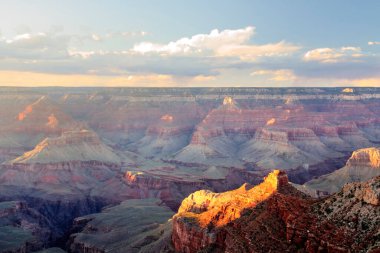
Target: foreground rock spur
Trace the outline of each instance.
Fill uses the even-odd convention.
[[[380,248],[380,177],[376,177],[364,183],[353,183],[345,185],[341,191],[322,200],[315,200],[298,191],[288,181],[287,176],[283,171],[275,170],[266,177],[263,183],[254,187],[247,184],[238,189],[222,193],[215,193],[203,190],[195,192],[183,201],[178,213],[174,216],[172,242],[177,252],[280,252],[378,252]]]

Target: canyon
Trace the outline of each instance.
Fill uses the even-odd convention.
[[[287,88],[275,89],[253,88],[40,88],[0,88],[0,205],[20,206],[4,212],[4,217],[13,217],[14,213],[19,213],[15,222],[0,223],[0,233],[19,233],[25,240],[12,250],[0,252],[30,252],[44,249],[48,252],[110,252],[118,242],[130,248],[130,252],[154,252],[156,248],[166,252],[188,248],[184,252],[194,252],[205,245],[221,252],[231,246],[219,243],[227,238],[227,230],[239,229],[249,210],[263,217],[275,215],[272,222],[283,225],[285,215],[307,213],[298,220],[292,220],[289,226],[306,226],[303,219],[319,220],[328,227],[327,218],[318,214],[326,206],[314,198],[334,198],[347,183],[352,183],[351,192],[367,191],[367,186],[359,184],[379,175],[380,111],[380,88],[356,88],[349,93],[337,88]],[[296,237],[307,230],[292,231],[284,229],[271,235],[280,241],[278,250],[292,250],[283,239],[283,233],[292,233],[296,247],[306,247],[306,241],[324,248],[329,242],[324,239],[323,243]],[[134,228],[122,225],[125,220],[135,220]],[[120,241],[120,236],[127,228],[134,230]],[[229,234],[230,244],[237,238],[239,232]],[[188,223],[187,219],[200,220],[200,226]],[[102,246],[94,243],[103,239],[102,233],[107,234]],[[188,245],[176,237],[189,240],[195,245]],[[36,224],[34,230],[20,224]],[[150,224],[139,221],[151,216]],[[355,193],[366,201],[373,198]],[[276,207],[283,213],[279,216],[275,211]],[[254,224],[261,224],[263,220],[254,220]],[[107,221],[116,226],[113,231]],[[311,236],[317,236],[318,226]],[[220,213],[220,208],[229,212]],[[178,211],[171,222],[171,216]]]

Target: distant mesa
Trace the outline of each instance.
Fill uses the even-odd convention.
[[[289,105],[294,105],[299,104],[299,100],[297,98],[293,97],[288,97],[287,99],[286,97],[284,104]]]
[[[380,175],[380,148],[372,147],[368,148],[361,149],[354,151],[344,167],[333,172],[329,174],[321,176],[306,183],[299,189],[307,192],[312,195],[323,195],[324,193],[329,194],[336,192],[342,188],[346,183],[365,181],[373,177]]]
[[[345,88],[341,91],[344,93],[353,93],[354,91],[354,89],[352,88]]]
[[[270,126],[275,124],[276,123],[276,119],[274,118],[269,119],[266,123],[266,126]]]
[[[27,164],[30,163],[51,163],[75,161],[97,161],[111,163],[120,163],[120,158],[113,152],[111,148],[102,143],[98,136],[94,132],[87,130],[78,130],[74,131],[65,132],[59,137],[46,138],[41,142],[32,150],[25,153],[21,156],[11,161],[10,164],[21,163]]]
[[[166,114],[162,116],[161,119],[162,121],[167,122],[172,122],[174,118],[173,116],[169,114]]]
[[[233,98],[229,96],[226,96],[223,101],[223,105],[234,105],[235,104]]]
[[[223,100],[223,103],[221,107],[222,108],[230,110],[239,110],[239,109],[235,100],[230,96],[226,96]]]

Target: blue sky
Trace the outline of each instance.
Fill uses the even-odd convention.
[[[324,0],[314,1],[299,0],[201,1],[197,0],[189,1],[142,0],[138,1],[104,0],[68,0],[64,1],[50,0],[1,0],[0,5],[0,85],[44,86],[49,85],[82,86],[304,86],[380,86],[380,1],[371,0],[363,1]]]

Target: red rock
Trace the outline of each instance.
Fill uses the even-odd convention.
[[[342,191],[326,199],[320,200],[314,200],[307,197],[288,184],[286,174],[276,172],[269,175],[262,184],[252,188],[245,185],[236,190],[219,194],[203,191],[196,192],[183,201],[178,213],[174,216],[172,241],[176,251],[189,253],[201,251],[208,252],[295,252],[301,250],[301,252],[344,252],[375,251],[379,245],[375,235],[379,228],[380,220],[378,203],[380,192],[380,176],[365,183],[355,183],[346,185]],[[272,192],[267,196],[265,192]],[[367,203],[362,206],[361,201]]]

